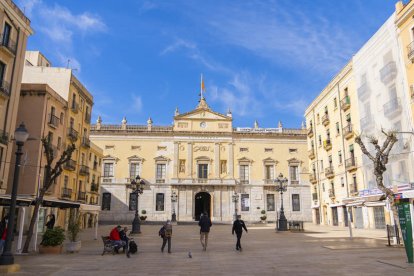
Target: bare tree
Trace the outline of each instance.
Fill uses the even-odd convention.
[[[374,146],[375,152],[371,154],[367,149],[365,145],[362,140],[361,135],[359,135],[355,138],[355,142],[359,145],[363,153],[373,162],[374,168],[374,174],[376,179],[377,187],[383,192],[385,196],[389,201],[394,215],[394,219],[396,219],[398,225],[398,213],[397,209],[395,205],[395,196],[393,191],[389,188],[384,186],[383,175],[386,170],[386,165],[388,164],[390,151],[394,145],[398,140],[396,136],[396,132],[392,131],[386,132],[383,129],[382,132],[386,137],[384,143],[380,146],[377,138],[373,136],[368,137],[370,143]]]
[[[37,197],[35,200],[35,205],[30,223],[28,234],[23,248],[23,253],[28,253],[29,246],[30,244],[37,218],[39,209],[42,204],[44,196],[47,190],[54,184],[56,180],[63,171],[62,167],[65,163],[71,159],[72,154],[75,149],[75,145],[73,144],[69,145],[63,152],[58,160],[53,164],[56,157],[56,152],[51,143],[49,137],[45,137],[41,139],[46,159],[46,164],[44,170],[44,178],[43,185],[40,189]]]

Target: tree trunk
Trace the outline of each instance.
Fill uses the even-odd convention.
[[[30,224],[27,236],[23,249],[22,253],[28,253],[29,248],[35,225],[37,220],[38,214],[40,207],[40,203],[41,203],[43,199],[43,195],[42,193],[36,201],[35,207],[33,213],[30,223]]]

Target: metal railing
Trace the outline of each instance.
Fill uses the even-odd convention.
[[[312,181],[312,183],[317,181],[316,174],[310,174],[309,179],[311,183]]]
[[[156,179],[156,183],[160,184],[165,183],[165,179]]]
[[[0,36],[0,46],[7,48],[8,50],[14,54],[16,54],[17,48],[17,43],[9,37],[11,36],[5,37],[3,33]]]
[[[72,102],[71,106],[71,110],[75,113],[77,113],[79,109],[79,104],[76,102]]]
[[[363,82],[365,83],[361,83],[360,87],[357,89],[358,93],[360,99],[364,99],[368,97],[369,93],[368,94],[369,90],[369,87],[367,82]]]
[[[49,114],[49,119],[48,124],[53,127],[57,128],[59,125],[60,120],[59,117],[58,117],[53,114]]]
[[[94,192],[98,192],[99,190],[99,185],[95,183],[91,183],[91,191]]]
[[[78,133],[74,128],[70,127],[68,129],[68,137],[71,138],[71,139],[76,141],[78,138]]]
[[[10,86],[9,82],[8,82],[4,80],[0,80],[0,93],[1,93],[6,96],[9,97],[10,95]]]
[[[389,61],[380,71],[380,76],[381,80],[383,83],[387,83],[392,80],[395,76],[397,72],[396,64],[395,61]]]
[[[310,150],[308,150],[308,155],[310,159],[314,159],[315,157],[315,152],[313,148]]]
[[[344,97],[341,101],[341,108],[344,110],[348,109],[350,106],[350,98],[348,95]]]
[[[332,176],[334,174],[334,170],[333,166],[328,166],[330,167],[325,168],[325,175],[328,176]]]
[[[86,192],[83,192],[79,191],[78,194],[78,200],[85,201],[86,199]]]
[[[80,167],[79,174],[84,175],[89,175],[89,167],[85,165],[81,165]]]
[[[413,62],[414,58],[414,41],[412,41],[407,47],[408,59],[412,60]]]
[[[249,180],[240,180],[240,184],[249,184]]]
[[[343,129],[343,135],[346,136],[347,136],[353,133],[353,128],[352,124],[348,123],[348,125],[346,125]]]
[[[324,140],[324,144],[323,142],[324,148],[326,150],[330,150],[332,148],[332,144],[330,139],[328,139]]]
[[[66,162],[65,161],[64,168],[68,170],[72,170],[72,171],[76,169],[76,161],[71,159],[69,160]]]
[[[345,160],[345,168],[348,169],[346,170],[351,169],[356,167],[356,158],[354,157],[352,157]]]
[[[88,148],[90,147],[90,139],[87,137],[82,137],[82,146]]]
[[[312,193],[312,200],[316,201],[317,199],[318,201],[318,196],[316,192],[314,193]]]
[[[307,135],[309,136],[313,136],[313,128],[314,127],[310,126],[307,131]]]
[[[329,123],[329,115],[327,112],[326,114],[322,116],[322,124],[326,125],[327,124]]]
[[[85,122],[89,124],[91,120],[91,114],[88,112],[86,112],[85,115]]]
[[[400,102],[399,98],[393,98],[383,106],[384,110],[384,115],[387,116],[391,115],[395,111],[400,109]]]
[[[328,194],[329,192],[329,197],[332,198],[336,197],[335,196],[335,190],[333,189],[329,189]]]
[[[66,188],[62,188],[61,197],[64,198],[69,198],[70,200],[72,193],[72,189]]]

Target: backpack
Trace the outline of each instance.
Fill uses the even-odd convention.
[[[162,238],[166,237],[165,236],[165,228],[163,225],[159,231],[159,236]]]
[[[133,254],[135,254],[137,251],[137,243],[136,245],[135,241],[130,241],[129,244],[129,252]]]

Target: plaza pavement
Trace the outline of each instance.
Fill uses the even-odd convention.
[[[93,240],[94,232],[90,229],[82,231],[82,250],[78,253],[64,253],[60,255],[44,255],[36,254],[15,256],[16,263],[20,264],[21,271],[9,275],[203,275],[363,275],[414,275],[414,267],[406,263],[404,247],[387,247],[385,230],[353,230],[354,238],[350,241],[348,228],[338,227],[317,226],[310,224],[305,224],[305,232],[291,232],[275,233],[274,229],[275,225],[248,225],[249,232],[243,235],[242,242],[243,252],[235,251],[235,237],[231,235],[231,225],[212,225],[207,251],[203,253],[199,238],[199,226],[195,225],[178,225],[173,227],[172,254],[159,252],[162,240],[158,236],[159,225],[141,225],[142,234],[134,236],[138,243],[138,252],[129,259],[123,254],[101,256],[103,246],[99,235],[107,235],[113,226],[100,226],[98,240]],[[190,250],[192,258],[187,257]]]

